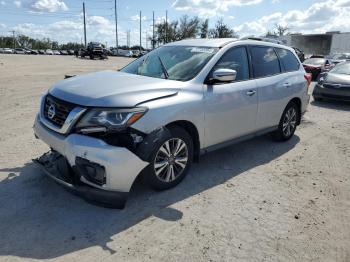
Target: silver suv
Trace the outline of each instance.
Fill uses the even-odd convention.
[[[162,190],[174,187],[183,179],[194,161],[199,161],[200,154],[266,133],[272,133],[277,140],[286,141],[292,137],[309,102],[308,88],[311,78],[304,70],[293,49],[285,46],[261,41],[226,39],[196,39],[176,42],[163,46],[134,61],[119,71],[106,71],[71,77],[60,82],[51,88],[42,98],[41,108],[34,125],[35,135],[51,147],[52,151],[37,159],[48,175],[67,188],[79,194],[86,199],[104,205],[117,208],[123,208],[130,189],[138,175],[142,175],[153,189]]]

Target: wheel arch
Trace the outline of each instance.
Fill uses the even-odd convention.
[[[192,122],[185,120],[178,120],[167,124],[166,127],[169,128],[173,127],[174,126],[180,127],[184,129],[188,132],[192,139],[193,143],[193,160],[194,162],[198,162],[199,161],[200,151],[200,142],[199,133],[197,128]]]

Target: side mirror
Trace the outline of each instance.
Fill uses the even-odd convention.
[[[212,76],[210,80],[215,83],[220,82],[218,83],[228,82],[232,82],[236,79],[237,75],[237,71],[236,70],[228,69],[216,69],[212,74]]]

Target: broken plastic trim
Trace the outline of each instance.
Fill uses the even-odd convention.
[[[34,163],[38,164],[49,177],[62,186],[68,191],[81,197],[86,201],[93,204],[109,208],[113,208],[120,209],[124,208],[128,196],[128,192],[124,192],[110,191],[99,189],[80,182],[79,176],[76,171],[76,166],[70,167],[69,163],[63,156],[58,153],[54,151],[50,151],[37,159],[33,160]]]

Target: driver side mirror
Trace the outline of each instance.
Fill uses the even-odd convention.
[[[232,69],[216,69],[212,74],[212,75],[209,79],[210,82],[213,83],[223,83],[232,82],[236,80],[237,75],[237,71]]]

